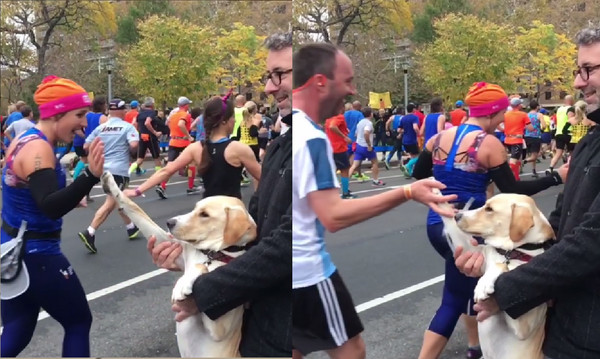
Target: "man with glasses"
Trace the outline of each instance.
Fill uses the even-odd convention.
[[[570,161],[568,176],[563,193],[557,201],[557,207],[551,214],[549,219],[559,242],[529,262],[499,276],[495,284],[494,294],[488,299],[477,304],[475,309],[479,311],[478,320],[483,320],[501,310],[513,318],[518,318],[540,304],[553,300],[555,304],[549,308],[543,350],[547,359],[569,359],[600,358],[600,160],[600,108],[600,28],[582,30],[577,36],[578,55],[574,86],[581,91],[588,106],[588,119],[595,123],[586,136],[581,139],[575,148]],[[479,253],[462,253],[462,248],[457,248],[456,266],[469,276],[480,276],[484,258]]]
[[[249,212],[257,223],[257,239],[244,255],[213,271],[196,278],[191,296],[173,306],[173,310],[177,312],[176,320],[180,321],[198,312],[203,312],[213,320],[244,303],[249,303],[244,315],[240,352],[243,357],[290,357],[292,350],[291,248],[292,212],[292,135],[290,130],[287,134],[277,137],[268,148],[262,166],[261,179],[257,190],[250,201]],[[265,92],[274,96],[286,123],[291,127],[292,63],[292,33],[273,34],[264,42],[269,51],[266,62],[268,71]],[[164,242],[154,248],[155,238],[151,237],[148,247],[156,264],[166,269],[176,269],[175,261],[182,251],[181,246]]]

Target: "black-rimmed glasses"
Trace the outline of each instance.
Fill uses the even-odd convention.
[[[289,70],[279,71],[267,72],[263,77],[263,83],[265,84],[270,80],[272,81],[273,85],[278,86],[281,84],[283,75],[291,73],[294,69],[287,69]]]
[[[580,75],[582,79],[582,80],[586,81],[589,80],[590,73],[598,69],[600,69],[600,64],[593,66],[585,66],[579,67],[575,70],[573,72],[574,78],[578,75]]]

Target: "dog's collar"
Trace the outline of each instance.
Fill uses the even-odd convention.
[[[510,260],[519,260],[524,262],[528,262],[534,257],[519,250],[533,250],[542,249],[546,250],[556,243],[556,239],[551,239],[541,243],[528,243],[521,246],[512,250],[505,250],[496,248],[496,251],[500,254],[506,258],[505,262],[506,264],[510,263]]]
[[[223,252],[229,252],[233,253],[241,251],[247,248],[243,246],[231,246],[226,248],[221,251],[207,250],[199,250],[208,257],[207,262],[203,264],[210,265],[214,261],[218,261],[227,264],[231,262],[235,258]]]

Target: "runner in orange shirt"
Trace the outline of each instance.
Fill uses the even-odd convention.
[[[325,123],[325,131],[332,145],[334,161],[337,168],[340,172],[342,192],[342,198],[344,199],[355,198],[356,196],[351,194],[349,187],[349,173],[350,165],[349,156],[347,150],[348,145],[352,143],[352,139],[348,135],[349,133],[344,116],[344,108],[340,108],[340,112],[337,116],[327,119]]]
[[[178,106],[179,110],[171,116],[169,120],[170,138],[168,153],[168,162],[173,162],[186,147],[191,143],[192,139],[190,135],[191,124],[192,120],[191,116],[188,112],[189,106],[192,102],[186,97],[180,97],[178,100]],[[199,188],[194,186],[194,180],[196,176],[196,168],[194,164],[190,164],[187,171],[188,177],[188,185],[187,194],[194,194],[199,192]],[[165,191],[167,181],[163,181],[160,187],[155,188],[158,194],[163,200],[167,198]]]
[[[138,101],[134,100],[130,103],[131,110],[126,113],[124,120],[129,123],[132,124],[137,130],[137,123],[136,119],[139,114],[138,109],[139,105]]]
[[[451,122],[453,126],[458,126],[462,124],[463,122],[467,120],[467,113],[463,108],[464,104],[462,100],[458,100],[455,105],[456,109],[450,112]]]
[[[514,175],[516,180],[520,180],[519,174],[523,152],[524,133],[526,129],[533,132],[533,127],[527,114],[522,111],[522,100],[519,98],[511,98],[510,103],[512,110],[506,112],[505,116],[504,126],[505,138],[504,142],[510,150],[510,156],[509,165]]]

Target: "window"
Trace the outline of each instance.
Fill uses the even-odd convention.
[[[548,91],[546,92],[545,93],[545,98],[546,100],[550,100],[552,97],[552,93]]]

